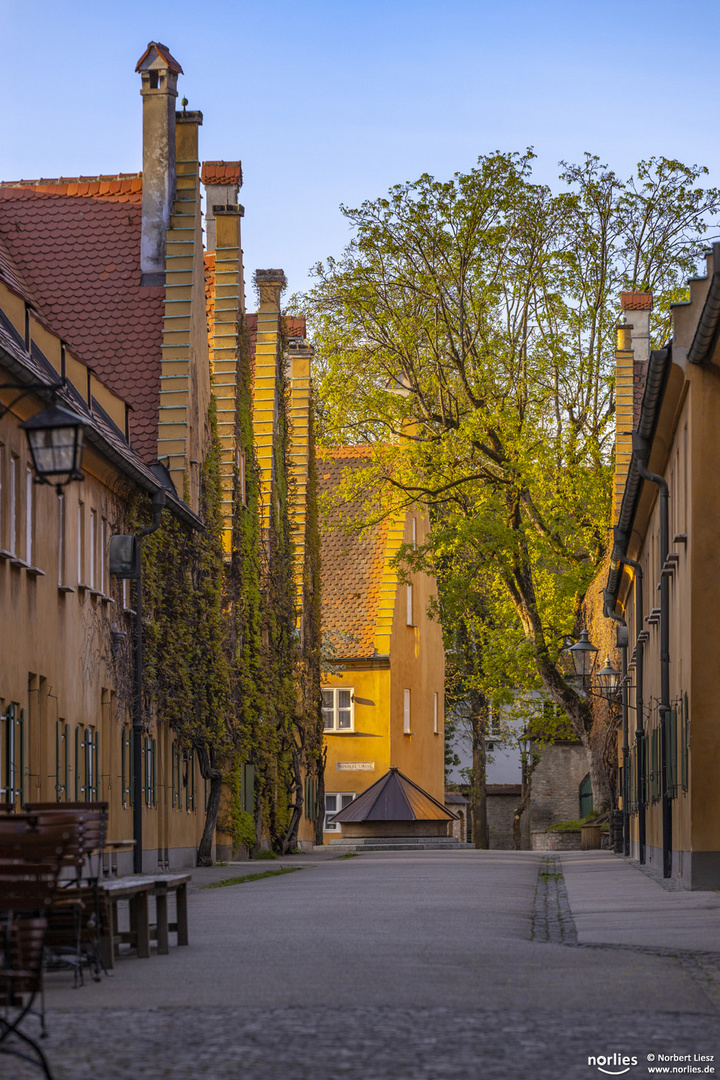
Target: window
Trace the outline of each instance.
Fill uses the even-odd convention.
[[[77,725],[75,732],[75,801],[97,801],[99,794],[99,738],[97,730],[93,727],[84,727]]]
[[[412,544],[413,550],[417,550],[417,524],[416,519],[414,516],[411,521]]]
[[[346,807],[354,800],[355,796],[353,793],[326,793],[325,798],[325,814],[324,831],[329,832],[341,832],[341,827],[339,823],[331,822],[329,820],[333,815]]]
[[[435,734],[439,734],[439,709],[438,692],[434,693],[433,708],[433,713],[434,723],[433,730]]]
[[[134,797],[134,767],[132,741],[132,730],[130,726],[124,724],[121,734],[121,791],[123,808],[127,808],[133,805]]]
[[[99,546],[98,558],[99,568],[99,574],[98,587],[101,593],[105,596],[107,583],[106,574],[106,568],[105,545],[107,529],[107,523],[105,518],[103,517],[100,522],[99,534],[98,538]]]
[[[9,463],[9,519],[8,542],[8,551],[12,556],[16,556],[17,540],[17,486],[18,458],[11,453]]]
[[[15,806],[18,802],[22,807],[24,800],[25,749],[24,738],[24,710],[14,703],[10,703],[4,711],[0,702],[0,800],[7,806]]]
[[[96,589],[96,545],[97,523],[97,516],[95,510],[90,510],[89,519],[89,572],[88,581],[91,589]]]
[[[316,779],[312,776],[306,776],[304,788],[304,817],[308,820],[314,820],[316,807]]]
[[[414,626],[413,617],[413,588],[412,584],[406,584],[406,622],[407,626]]]
[[[195,783],[194,750],[183,750],[178,747],[177,740],[172,742],[172,804],[173,808],[189,810],[195,810]]]
[[[33,524],[34,496],[33,473],[31,467],[26,467],[26,504],[25,508],[26,514],[25,545],[25,560],[31,567],[33,563]]]
[[[65,496],[62,492],[58,492],[57,507],[58,505],[58,532],[57,539],[58,561],[58,587],[62,587],[65,583]]]
[[[329,731],[353,730],[353,688],[323,688],[322,693],[322,707],[324,730]]]
[[[404,734],[411,734],[411,718],[410,689],[404,689],[404,707],[403,711],[404,725]]]
[[[84,584],[85,556],[85,531],[84,527],[85,523],[85,508],[83,503],[79,502],[78,508],[77,531],[77,578],[78,584]]]
[[[69,746],[69,731],[68,726],[61,717],[56,723],[56,802],[69,801],[69,767],[70,763]]]
[[[156,740],[150,736],[146,736],[144,740],[143,751],[144,762],[143,763],[143,781],[144,779],[143,792],[146,806],[156,806]]]

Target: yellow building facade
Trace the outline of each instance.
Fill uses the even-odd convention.
[[[620,754],[621,790],[629,820],[629,855],[689,889],[720,888],[720,789],[716,781],[720,757],[720,726],[717,721],[717,658],[720,645],[717,628],[720,582],[717,570],[717,542],[720,507],[717,482],[720,459],[717,419],[720,397],[717,344],[720,321],[720,244],[707,255],[707,275],[690,282],[690,302],[674,305],[672,341],[663,349],[651,351],[648,342],[649,294],[623,294],[624,322],[618,334],[618,381],[625,380],[618,402],[618,428],[625,452],[618,456],[615,513],[615,540],[605,597],[605,610],[627,623],[627,679],[628,750]]]
[[[327,656],[322,688],[325,749],[325,842],[340,835],[340,827],[327,819],[395,766],[442,804],[444,797],[444,655],[441,626],[428,617],[428,606],[435,593],[435,581],[420,572],[401,582],[395,559],[402,545],[421,545],[430,529],[427,517],[416,507],[396,519],[386,519],[358,534],[342,527],[359,509],[352,504],[340,505],[331,511],[323,526],[321,546],[323,627]],[[366,446],[321,451],[316,465],[320,492],[329,501],[349,470],[363,469],[371,452]]]

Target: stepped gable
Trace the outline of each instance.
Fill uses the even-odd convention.
[[[389,523],[387,519],[369,527],[360,534],[346,531],[344,523],[361,515],[362,503],[357,501],[342,503],[331,511],[321,533],[322,601],[322,625],[329,634],[334,651],[339,658],[348,659],[371,658],[374,654],[375,630],[378,618],[380,591]],[[366,468],[373,452],[371,446],[350,446],[341,448],[320,450],[317,459],[318,491],[325,500],[331,500],[348,471]]]
[[[118,175],[0,183],[0,238],[43,316],[76,357],[91,368],[104,383],[131,405],[130,427],[132,446],[146,460],[155,460],[157,453],[157,429],[164,304],[163,286],[141,287],[140,258],[142,179],[141,174]]]
[[[388,772],[329,820],[342,824],[365,822],[386,822],[445,820],[455,820],[455,816],[440,803],[406,776],[396,767],[391,767]]]

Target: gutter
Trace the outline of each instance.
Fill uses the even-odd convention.
[[[713,272],[705,301],[687,357],[689,362],[696,365],[703,365],[713,353],[720,334],[720,243],[715,242],[712,246]]]
[[[9,338],[6,344],[0,341],[0,362],[18,381],[29,384],[43,382],[47,384],[48,393],[57,397],[76,411],[81,411],[86,424],[85,439],[119,470],[152,496],[162,490],[166,490],[168,506],[183,523],[195,529],[204,529],[203,521],[176,495],[175,489],[169,490],[163,479],[154,475],[152,469],[138,458],[129,446],[122,444],[116,446],[103,432],[98,423],[97,418],[89,409],[85,399],[66,390],[53,390],[51,381],[44,369]],[[43,399],[44,393],[41,388],[34,392]],[[119,433],[118,440],[123,437]]]

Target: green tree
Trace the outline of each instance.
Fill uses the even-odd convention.
[[[662,335],[668,310],[702,248],[708,216],[720,207],[720,193],[697,186],[704,170],[661,158],[642,163],[627,183],[589,154],[580,166],[564,165],[560,191],[532,182],[532,154],[488,154],[469,172],[442,183],[426,175],[356,209],[342,208],[355,234],[342,256],[315,267],[315,285],[301,303],[310,315],[318,357],[320,438],[330,444],[351,441],[373,442],[374,496],[387,514],[418,500],[431,506],[434,526],[428,543],[413,558],[438,574],[440,588],[474,594],[480,572],[490,615],[492,647],[481,650],[484,694],[501,685],[541,690],[564,712],[589,752],[595,805],[609,804],[611,795],[592,707],[567,679],[562,655],[567,636],[580,630],[585,594],[606,553],[613,459],[613,355],[618,292],[623,288],[656,290],[655,335]]]

